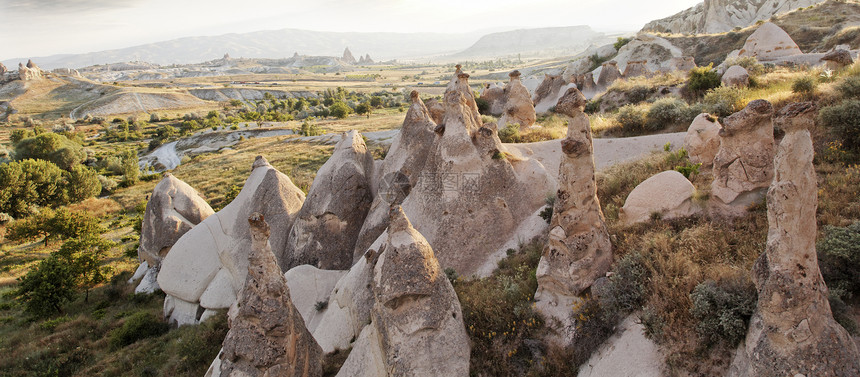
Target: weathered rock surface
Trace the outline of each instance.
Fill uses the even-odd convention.
[[[649,76],[651,73],[647,66],[647,61],[629,61],[626,66],[623,75],[626,78],[630,78],[640,76]]]
[[[18,71],[19,79],[23,81],[42,79],[42,73],[40,69],[32,69],[25,66],[21,63],[19,63]]]
[[[726,70],[721,79],[722,86],[730,86],[744,88],[749,86],[749,75],[748,71],[744,68],[738,65],[733,65]]]
[[[671,72],[674,71],[688,72],[693,69],[697,67],[697,66],[693,57],[685,56],[680,57],[675,57],[671,58],[667,64],[667,71]]]
[[[381,167],[381,172],[377,174],[380,178],[378,193],[374,199],[367,216],[359,232],[352,255],[352,260],[356,261],[361,258],[370,246],[388,226],[389,206],[401,204],[417,183],[435,139],[434,131],[437,125],[431,118],[429,111],[419,97],[417,91],[412,91],[411,96],[412,103],[406,115],[400,132],[393,142]]]
[[[552,75],[546,74],[544,79],[535,91],[533,98],[534,107],[537,113],[546,113],[551,107],[555,106],[559,99],[571,85],[563,78],[563,75]]]
[[[555,111],[570,117],[566,138],[561,141],[563,154],[559,169],[558,188],[550,225],[549,242],[543,251],[537,270],[538,289],[535,298],[538,310],[559,320],[564,327],[560,335],[563,340],[571,329],[570,309],[579,294],[609,270],[612,260],[612,246],[597,196],[597,192],[590,121],[583,112],[586,102],[584,95],[575,88],[569,89],[558,103]]]
[[[711,187],[712,208],[727,215],[745,211],[747,206],[763,198],[766,190],[773,177],[774,138],[772,121],[773,109],[771,104],[764,100],[756,100],[749,103],[745,109],[724,119],[720,134],[720,147],[713,164],[713,181]]]
[[[809,130],[814,124],[814,105],[810,103],[794,103],[780,110],[775,121],[786,133],[779,146],[774,165],[775,178],[768,191],[768,217],[769,229],[766,249],[753,266],[753,279],[758,291],[758,303],[750,323],[746,339],[733,361],[729,376],[860,376],[860,352],[848,333],[833,318],[828,299],[828,292],[819,270],[815,247],[817,231],[816,215],[817,203],[817,177],[813,163],[814,150]]]
[[[826,62],[827,68],[832,69],[840,69],[852,64],[854,62],[850,52],[845,49],[835,49],[825,54],[820,60]]]
[[[597,82],[596,81],[597,86],[605,88],[612,84],[612,83],[623,76],[618,68],[617,63],[615,60],[603,63]]]
[[[357,63],[357,62],[353,55],[347,46],[344,51],[341,60],[344,63],[353,65]]]
[[[638,223],[646,222],[657,216],[665,220],[694,215],[700,211],[699,207],[693,203],[693,196],[696,190],[692,183],[681,173],[672,170],[662,172],[651,177],[639,184],[629,194],[619,215],[620,220],[628,226]]]
[[[638,323],[635,315],[630,315],[619,325],[614,335],[598,348],[588,361],[579,368],[577,377],[593,377],[616,376],[656,377],[665,376],[664,369],[664,357],[660,352],[658,346],[652,341],[644,336],[645,329],[643,325]]]
[[[413,227],[400,207],[392,207],[387,239],[380,249],[373,271],[373,305],[371,328],[362,332],[361,348],[355,348],[338,375],[344,376],[363,375],[364,369],[383,370],[391,376],[467,376],[469,372],[469,361],[470,347],[459,302],[451,284],[446,277],[427,240]],[[369,336],[377,332],[378,344]],[[382,369],[378,364],[378,355],[382,356]],[[351,370],[356,366],[363,366],[362,370]],[[356,358],[363,362],[349,360]],[[378,350],[372,348],[380,346]]]
[[[713,118],[706,112],[697,116],[690,125],[684,138],[684,146],[692,163],[701,163],[703,168],[709,168],[713,166],[714,159],[720,148],[720,137],[719,132],[722,127],[717,120]]]
[[[285,266],[290,257],[284,253],[288,234],[305,198],[302,191],[294,185],[288,177],[279,172],[260,155],[253,164],[251,174],[240,192],[234,200],[220,211],[208,217],[176,241],[170,252],[163,260],[157,282],[168,296],[165,300],[165,317],[181,325],[198,323],[203,311],[227,308],[234,303],[247,275],[248,258],[251,248],[249,224],[246,220],[252,212],[259,212],[266,216],[272,229],[272,235],[269,240],[280,266]]]
[[[749,36],[738,55],[742,57],[748,56],[757,58],[760,61],[766,61],[793,55],[802,54],[798,46],[786,32],[781,28],[773,23],[767,22],[760,26],[753,34]]]
[[[704,2],[670,17],[650,22],[644,27],[642,31],[694,34],[717,33],[727,32],[737,27],[742,28],[753,25],[758,21],[767,20],[774,16],[819,3],[822,0],[767,0],[755,1],[733,0],[705,0]]]
[[[445,113],[445,108],[444,104],[434,98],[427,101],[426,106],[430,114],[431,118],[435,124],[439,125],[443,124]]]
[[[510,80],[504,89],[506,99],[505,104],[504,111],[499,121],[499,125],[503,127],[509,124],[518,124],[522,130],[535,124],[536,118],[535,108],[528,90],[520,80],[521,73],[516,70],[509,74]]]
[[[261,214],[255,213],[248,219],[250,231],[251,248],[245,281],[234,312],[229,321],[230,329],[225,337],[220,355],[220,375],[225,377],[282,376],[322,376],[322,350],[305,326],[303,319],[291,301],[289,288],[268,243],[269,227]]]
[[[495,84],[487,84],[480,96],[481,99],[487,101],[489,109],[489,114],[495,116],[501,116],[504,111],[506,98],[504,88]],[[444,107],[441,112],[444,117]]]
[[[8,71],[7,67],[1,63],[0,64],[0,75],[3,75],[7,73]]]
[[[418,182],[403,203],[403,208],[417,229],[427,238],[444,268],[452,267],[462,276],[471,276],[485,263],[496,263],[488,259],[496,249],[507,241],[498,234],[511,234],[523,220],[543,206],[547,192],[553,190],[553,181],[539,162],[528,158],[508,159],[494,124],[483,125],[477,110],[466,73],[460,73],[449,85],[445,94],[446,114],[441,126],[437,127],[437,134]],[[490,233],[485,228],[488,223],[494,223],[494,230]]]
[[[284,274],[291,293],[291,301],[301,315],[308,330],[313,332],[327,309],[326,305],[337,282],[346,275],[347,271],[333,270],[322,270],[309,265],[301,265],[291,269]]]
[[[362,329],[370,322],[370,315],[373,305],[373,296],[371,286],[373,270],[373,266],[368,258],[363,257],[337,282],[330,295],[326,309],[321,313],[321,317],[312,332],[315,338],[325,353],[329,353],[337,349],[347,349],[352,341],[362,333]],[[369,255],[375,257],[375,251]]]
[[[574,79],[574,83],[579,90],[588,98],[593,98],[594,96],[599,90],[594,80],[594,76],[592,72],[588,72],[588,73],[581,75],[576,76]]]
[[[290,231],[286,249],[291,256],[288,268],[304,264],[309,264],[322,269],[335,270],[346,270],[352,265],[355,243],[373,200],[371,185],[373,174],[373,157],[358,131],[350,131],[343,134],[340,142],[335,146],[333,154],[317,173],[306,199]]]

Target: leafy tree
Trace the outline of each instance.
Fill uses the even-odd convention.
[[[352,111],[352,110],[349,106],[342,102],[336,102],[331,106],[330,106],[329,110],[332,116],[342,119],[346,118]]]
[[[116,245],[114,242],[101,238],[98,234],[86,234],[79,238],[70,239],[63,244],[59,250],[55,253],[59,260],[66,262],[70,267],[72,273],[77,286],[84,289],[86,293],[84,301],[88,301],[88,296],[89,290],[97,285],[106,281],[111,269],[107,266],[102,266],[102,262],[107,255],[108,251]]]
[[[63,175],[63,171],[56,165],[48,161],[29,159],[21,161],[0,164],[0,212],[5,212],[16,218],[22,217],[31,213],[34,206],[41,207],[55,207],[68,203],[65,188],[66,184]]]
[[[369,114],[372,112],[372,107],[366,102],[356,105],[355,112],[360,115]]]
[[[122,171],[123,179],[122,184],[127,187],[136,184],[139,180],[139,160],[136,151],[132,150],[122,153]]]
[[[293,107],[293,110],[298,111],[302,111],[308,108],[309,103],[308,102],[305,98],[299,98],[295,103]]]
[[[102,186],[100,182],[96,171],[83,165],[76,165],[69,171],[65,173],[67,184],[67,197],[70,202],[77,202],[97,195],[101,192]]]
[[[384,104],[382,98],[378,96],[372,96],[370,100],[370,105],[374,108],[378,108],[383,107]]]
[[[34,316],[44,317],[62,312],[62,305],[73,299],[75,295],[75,278],[71,266],[54,255],[52,255],[41,261],[37,267],[30,270],[20,281],[17,294],[24,302],[26,311]]]
[[[83,161],[86,157],[82,147],[62,135],[54,133],[43,133],[36,136],[22,140],[15,145],[15,156],[17,160],[34,159],[40,159],[50,161],[62,168],[67,170]]]
[[[14,241],[31,240],[44,237],[45,245],[49,245],[50,240],[59,239],[66,239],[83,237],[90,234],[101,234],[104,230],[99,224],[98,219],[94,218],[83,212],[75,212],[62,208],[56,211],[48,209],[43,209],[36,214],[26,219],[18,221],[9,227],[8,239]]]

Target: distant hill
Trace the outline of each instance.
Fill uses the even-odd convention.
[[[768,20],[773,16],[783,14],[799,8],[807,7],[824,1],[822,0],[705,0],[704,2],[669,17],[653,21],[646,24],[642,31],[692,34],[702,34],[728,32],[737,27],[744,28],[752,25],[761,20]]]
[[[233,57],[274,58],[287,58],[297,52],[303,55],[341,56],[348,46],[354,53],[362,55],[369,54],[376,61],[398,58],[410,58],[454,53],[468,47],[478,39],[480,35],[466,34],[419,33],[357,33],[323,32],[291,29],[282,30],[183,38],[119,49],[81,54],[15,58],[3,61],[7,67],[17,67],[18,62],[25,62],[31,58],[44,69],[62,68],[77,68],[100,64],[134,61],[142,61],[164,65],[197,63],[220,58],[227,52]]]
[[[558,27],[531,29],[523,29],[489,34],[482,37],[470,47],[449,57],[454,58],[491,58],[515,56],[519,54],[533,56],[560,56],[573,55],[582,51],[593,45],[600,45],[612,42],[615,40],[603,33],[597,32],[586,26],[573,26],[569,27]]]

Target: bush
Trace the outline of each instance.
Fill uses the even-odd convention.
[[[23,161],[0,164],[0,212],[4,212],[16,218],[21,218],[34,212],[34,207],[56,207],[67,203],[66,186],[62,170],[54,164],[48,161],[28,159]]]
[[[118,186],[117,182],[110,178],[106,177],[102,175],[98,175],[97,178],[102,188],[102,195],[107,195],[113,192]]]
[[[860,268],[860,220],[846,227],[825,226],[825,236],[817,243],[817,252],[822,275],[831,293],[843,300],[852,298],[856,294],[860,294],[860,276],[857,272]]]
[[[792,84],[792,93],[808,96],[814,93],[818,83],[817,80],[812,77],[808,76],[803,76],[796,79]]]
[[[339,101],[332,104],[329,108],[330,114],[336,118],[343,119],[347,117],[352,111],[352,110],[349,106],[342,102]]]
[[[140,170],[137,152],[133,150],[129,150],[122,154],[122,161],[121,170],[123,177],[122,185],[126,187],[136,184],[139,179]]]
[[[750,318],[756,306],[756,293],[755,288],[749,280],[738,277],[725,280],[718,283],[712,280],[705,281],[697,285],[690,296],[692,303],[691,313],[697,321],[696,331],[706,345],[712,345],[724,340],[731,347],[736,346],[745,336]]]
[[[356,106],[355,110],[356,114],[362,115],[366,114],[370,114],[372,111],[372,107],[366,102],[364,102]]]
[[[855,98],[860,97],[860,76],[848,76],[837,85],[837,90],[841,93],[844,98]]]
[[[744,105],[743,100],[744,90],[740,88],[730,87],[721,87],[710,90],[706,93],[702,101],[705,111],[720,117],[730,115],[743,109]]]
[[[115,350],[124,347],[142,339],[159,336],[165,333],[169,330],[169,326],[153,314],[148,312],[137,312],[126,319],[124,325],[110,333],[109,343]]]
[[[713,68],[713,62],[707,66],[703,67],[698,67],[691,70],[688,75],[688,88],[692,91],[700,94],[712,89],[719,87],[721,84],[719,76]]]
[[[750,75],[759,75],[765,73],[765,66],[759,62],[755,57],[748,56],[746,57],[738,57],[726,60],[724,67],[730,67],[736,65],[740,66],[747,70]]]
[[[507,124],[497,132],[500,139],[503,143],[516,143],[520,142],[520,133],[518,124]]]
[[[822,108],[819,113],[820,123],[826,127],[835,138],[840,139],[844,148],[853,152],[860,152],[860,100],[846,100],[838,104]]]
[[[78,202],[88,198],[93,197],[101,193],[102,187],[99,176],[94,169],[81,165],[76,165],[69,170],[65,175],[67,179],[67,193],[69,202]]]
[[[302,124],[301,128],[298,130],[298,134],[305,136],[312,136],[323,135],[324,131],[320,127],[315,124],[305,120]]]
[[[41,261],[36,268],[32,269],[21,279],[16,293],[25,304],[25,310],[32,315],[39,317],[45,317],[62,312],[63,305],[74,298],[75,279],[71,267],[53,255]]]
[[[628,38],[618,37],[616,42],[613,45],[616,50],[620,50],[620,49],[631,41],[631,38]]]
[[[616,119],[616,121],[625,133],[640,133],[644,131],[647,120],[647,115],[645,111],[632,105],[625,105],[619,109]]]
[[[669,97],[660,99],[654,102],[647,114],[647,121],[645,125],[648,130],[655,131],[664,129],[668,126],[682,122],[686,105],[684,101],[674,98]]]
[[[605,288],[604,292],[600,294],[601,306],[605,307],[609,312],[624,314],[640,309],[648,296],[648,281],[650,274],[642,255],[638,253],[630,253],[621,258],[617,263],[614,270],[614,274],[610,277]]]
[[[480,97],[476,97],[475,100],[478,109],[480,114],[483,115],[490,115],[489,113],[490,105],[488,101],[487,100]]]
[[[86,157],[82,147],[62,135],[54,133],[43,133],[36,136],[22,140],[15,145],[15,156],[16,160],[35,159],[50,161],[57,165],[62,169],[69,170],[73,166],[81,163]]]

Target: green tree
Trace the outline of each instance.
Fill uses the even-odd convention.
[[[70,202],[77,202],[97,195],[102,191],[102,186],[100,182],[96,171],[83,165],[77,165],[72,167],[69,171],[65,173],[67,184],[67,197]]]
[[[77,286],[85,290],[85,301],[88,301],[89,290],[97,285],[106,281],[107,277],[111,270],[109,266],[102,266],[103,261],[107,255],[108,251],[116,245],[114,242],[101,238],[98,234],[84,234],[79,238],[70,239],[63,244],[59,250],[55,253],[59,260],[66,262],[70,267],[72,273]]]
[[[19,286],[16,292],[19,298],[24,302],[26,312],[39,317],[46,317],[58,313],[62,313],[62,308],[65,303],[73,299],[75,295],[75,277],[70,266],[55,255],[51,255],[39,263],[37,267],[32,269],[23,277],[19,281]]]
[[[98,219],[94,218],[83,212],[75,212],[62,208],[56,211],[48,209],[43,209],[33,216],[16,222],[9,227],[8,240],[15,241],[33,240],[43,237],[46,247],[51,240],[77,238],[90,234],[101,234],[104,230],[100,225]]]
[[[14,145],[22,140],[36,136],[32,130],[26,129],[16,129],[11,131],[10,136],[10,142]]]
[[[137,153],[133,149],[122,153],[122,173],[123,177],[122,184],[127,187],[136,184],[139,179],[139,161]]]
[[[370,114],[372,111],[372,107],[366,102],[365,102],[356,106],[355,110],[356,114],[362,115],[366,114]]]
[[[17,160],[34,159],[40,159],[53,162],[60,167],[67,170],[83,161],[86,157],[82,147],[62,135],[54,133],[43,133],[33,137],[24,139],[15,145],[15,157]]]
[[[352,110],[349,106],[342,102],[335,102],[329,109],[331,115],[340,119],[346,118],[352,111]]]
[[[49,161],[29,159],[22,161],[0,164],[0,212],[5,212],[16,218],[20,218],[33,212],[33,207],[56,207],[67,203],[66,188],[66,183],[61,169]]]

